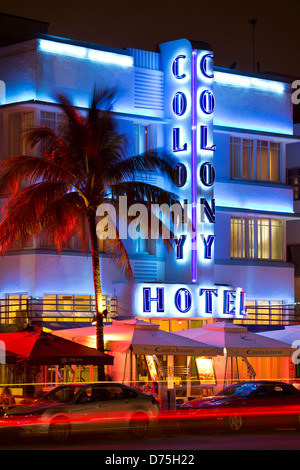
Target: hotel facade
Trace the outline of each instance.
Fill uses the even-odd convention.
[[[220,321],[256,326],[284,325],[294,320],[294,265],[286,260],[287,224],[295,218],[292,189],[286,178],[286,157],[289,145],[298,143],[293,127],[292,90],[289,82],[270,75],[254,74],[218,67],[214,62],[213,51],[208,44],[181,39],[158,45],[157,52],[129,49],[116,49],[39,34],[29,39],[0,46],[0,158],[32,152],[26,145],[23,138],[24,132],[33,126],[47,126],[57,130],[60,120],[59,108],[55,100],[56,92],[67,94],[79,111],[84,113],[88,106],[94,87],[116,87],[119,92],[114,111],[121,132],[128,136],[128,153],[135,155],[151,149],[162,149],[175,157],[175,183],[166,182],[161,175],[144,175],[145,181],[176,193],[180,199],[185,217],[177,234],[173,252],[166,252],[162,241],[149,237],[128,237],[125,243],[134,275],[134,282],[128,282],[104,253],[100,255],[103,287],[109,319],[137,318],[159,324],[161,329],[172,332],[201,326],[205,323]],[[76,235],[59,255],[41,234],[24,247],[14,247],[0,261],[1,327],[27,324],[28,320],[42,321],[90,320],[93,316],[93,285],[91,256],[83,254]],[[2,208],[6,199],[4,194],[1,201]]]

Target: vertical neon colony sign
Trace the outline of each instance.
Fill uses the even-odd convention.
[[[215,104],[212,88],[213,80],[213,53],[192,49],[190,54],[181,53],[176,56],[172,63],[173,86],[179,85],[179,91],[175,91],[172,101],[172,107],[174,127],[172,129],[172,152],[182,161],[175,166],[176,179],[175,183],[178,188],[182,188],[185,200],[191,200],[191,225],[192,229],[191,242],[191,283],[197,283],[199,279],[199,261],[201,261],[198,257],[198,247],[202,245],[204,259],[211,259],[213,246],[215,238],[211,228],[215,222],[215,201],[213,197],[213,187],[215,179],[215,171],[213,165],[213,156],[216,146],[212,143],[213,129],[213,115]],[[183,258],[184,247],[177,251],[177,259]],[[178,245],[185,243],[185,239],[182,235],[178,241]],[[205,223],[210,224],[207,234]],[[189,168],[190,170],[190,184],[188,180]],[[201,238],[201,244],[199,238],[199,234]],[[183,84],[183,90],[180,89]]]
[[[176,255],[179,281],[181,269],[182,279],[186,278],[186,271],[189,270],[189,285],[174,284],[142,286],[143,310],[144,314],[165,313],[165,299],[168,298],[168,311],[170,315],[182,314],[190,316],[245,316],[243,289],[214,285],[214,272],[213,249],[215,240],[214,227],[216,218],[214,192],[215,172],[213,164],[213,157],[216,147],[213,142],[213,117],[215,106],[213,90],[213,55],[211,51],[193,48],[190,42],[184,39],[160,45],[163,69],[165,74],[165,97],[166,115],[173,121],[167,136],[170,149],[178,162],[175,168],[175,181],[180,199],[187,204],[192,230],[178,236],[176,242],[177,246]],[[174,305],[170,306],[170,299],[174,299]]]

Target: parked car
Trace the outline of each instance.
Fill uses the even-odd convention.
[[[180,407],[181,419],[185,426],[189,425],[195,427],[202,428],[206,425],[221,426],[228,430],[235,432],[239,432],[246,427],[255,426],[273,427],[278,426],[291,426],[300,430],[300,391],[292,385],[283,382],[261,381],[252,381],[240,383],[230,385],[213,397],[192,400]]]
[[[134,438],[143,438],[154,420],[158,417],[159,409],[156,399],[151,395],[147,395],[123,384],[111,382],[89,384],[73,384],[58,386],[45,395],[34,404],[25,407],[21,406],[8,410],[0,421],[0,426],[2,433],[16,431],[23,434],[42,435],[48,435],[57,441],[65,441],[71,433],[82,432],[118,431],[123,430],[128,431]]]

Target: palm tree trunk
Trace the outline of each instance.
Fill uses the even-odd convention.
[[[96,210],[92,209],[89,209],[87,215],[89,229],[91,250],[93,272],[94,290],[95,294],[96,314],[96,346],[98,351],[104,352],[104,338],[103,315],[103,302],[101,280],[99,254],[98,239],[96,231]],[[98,365],[98,380],[101,381],[105,380],[105,373],[103,365]]]

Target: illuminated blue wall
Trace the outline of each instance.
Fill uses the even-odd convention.
[[[291,86],[287,83],[268,78],[262,78],[257,75],[246,75],[242,73],[215,67],[214,90],[216,101],[216,105],[214,119],[214,125],[219,126],[232,127],[249,130],[254,130],[284,134],[293,134],[293,125],[291,99]]]
[[[95,49],[81,45],[67,44],[51,38],[47,40],[40,38],[28,42],[25,47],[18,44],[7,47],[7,52],[13,53],[10,57],[1,57],[1,78],[6,84],[6,95],[5,104],[29,100],[36,100],[48,102],[54,102],[56,92],[67,93],[76,106],[87,107],[89,103],[89,99],[95,85],[105,87],[117,87],[119,94],[115,111],[124,112],[132,111],[133,101],[134,68],[132,59],[128,53],[111,49],[106,51]]]

